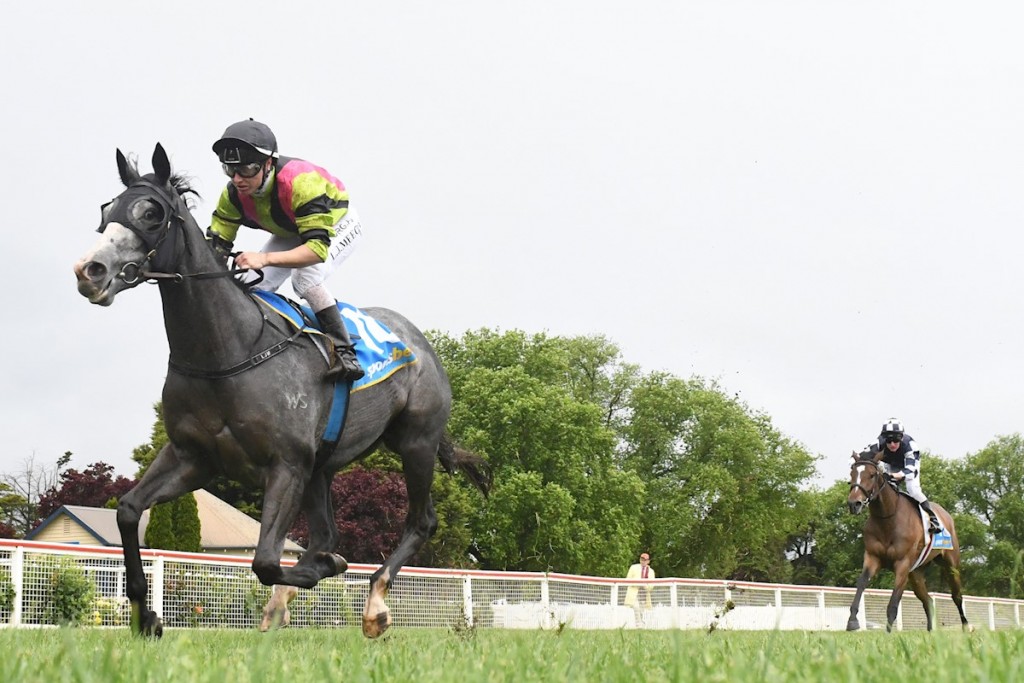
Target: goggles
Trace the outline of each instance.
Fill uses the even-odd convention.
[[[263,168],[263,162],[251,162],[249,163],[240,163],[236,164],[222,163],[222,169],[226,175],[233,178],[236,174],[245,179],[255,177]]]
[[[902,436],[894,435],[889,435],[885,437],[885,443],[900,443],[902,440]]]

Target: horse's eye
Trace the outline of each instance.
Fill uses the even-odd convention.
[[[163,212],[160,206],[149,200],[143,199],[132,205],[130,209],[130,216],[133,223],[140,227],[147,227],[161,222],[163,216]]]

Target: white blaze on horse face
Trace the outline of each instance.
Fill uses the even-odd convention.
[[[145,251],[140,239],[131,230],[115,221],[107,225],[91,249],[79,261],[75,266],[79,292],[89,298],[90,302],[106,306],[111,304],[117,293],[126,287],[125,282],[117,277],[126,263],[140,263],[145,256]]]

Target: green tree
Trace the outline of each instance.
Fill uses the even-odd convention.
[[[195,496],[190,493],[165,503],[154,505],[150,510],[149,520],[145,532],[145,543],[147,547],[188,552],[202,552],[201,529]]]
[[[1024,597],[1024,504],[1024,438],[1017,434],[997,437],[978,452],[967,455],[957,470],[950,495],[958,501],[957,505],[965,514],[957,519],[961,545],[971,544],[966,560],[964,581],[970,593],[1016,598]],[[972,523],[971,516],[979,522]]]
[[[812,474],[814,459],[802,446],[780,435],[766,415],[754,412],[737,399],[725,395],[716,385],[699,379],[681,380],[661,372],[644,377],[634,389],[629,402],[632,418],[624,430],[623,463],[646,482],[648,493],[645,517],[652,547],[658,548],[660,572],[681,576],[720,577],[754,580],[787,581],[793,571],[786,555],[789,536],[803,521],[798,506],[800,485]]]
[[[461,444],[486,456],[495,471],[495,489],[487,506],[474,517],[473,531],[486,568],[551,569],[559,571],[619,575],[635,555],[641,540],[644,484],[634,473],[622,471],[616,463],[617,427],[624,418],[628,391],[635,368],[619,364],[619,350],[601,337],[560,338],[514,332],[499,333],[483,330],[467,333],[459,340],[442,335],[434,341],[452,382],[454,401],[450,429]],[[563,519],[549,517],[557,512]]]

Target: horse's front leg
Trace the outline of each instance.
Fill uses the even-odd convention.
[[[262,515],[260,537],[252,566],[253,571],[264,585],[284,584],[304,588],[312,588],[323,578],[341,573],[347,569],[347,564],[342,557],[315,551],[309,560],[301,561],[294,568],[282,568],[280,562],[286,535],[297,516],[304,498],[307,482],[299,469],[288,464],[275,467],[268,478]],[[323,485],[322,481],[314,481],[309,484],[315,487]]]
[[[893,590],[888,604],[886,613],[887,617],[887,631],[891,632],[892,627],[896,620],[900,604],[908,579],[910,564],[909,560],[905,560],[897,563],[894,567],[894,573],[895,577]]]
[[[864,561],[863,570],[856,583],[856,592],[850,610],[850,616],[846,627],[847,631],[855,631],[859,629],[858,613],[863,593],[869,583],[878,569],[878,563],[871,557],[866,554]]]
[[[330,495],[330,486],[333,479],[333,473],[324,472],[313,476],[303,496],[302,511],[305,515],[309,530],[309,539],[307,549],[293,569],[283,569],[283,573],[293,575],[311,571],[317,579],[342,573],[347,569],[347,562],[343,557],[332,552],[337,545],[340,536],[334,518]],[[270,599],[265,607],[259,630],[264,632],[270,629],[288,625],[290,621],[289,603],[298,595],[295,586],[275,585]]]
[[[143,512],[153,505],[171,500],[202,486],[209,478],[207,473],[194,465],[191,461],[179,457],[172,444],[167,444],[160,452],[137,485],[120,499],[117,510],[117,522],[121,536],[125,568],[126,592],[131,604],[131,629],[137,635],[162,637],[162,623],[160,617],[146,606],[147,583],[142,564],[139,541],[139,523]]]

